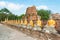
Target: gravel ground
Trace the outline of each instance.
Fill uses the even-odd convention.
[[[5,25],[0,24],[0,40],[38,40],[36,39],[31,37],[26,35],[27,34],[23,34],[23,33],[18,31],[14,29],[12,29],[8,27]]]

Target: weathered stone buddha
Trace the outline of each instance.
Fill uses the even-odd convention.
[[[30,29],[34,27],[34,24],[32,19],[31,18],[33,17],[30,17],[30,20],[27,26],[28,29]]]
[[[28,24],[27,19],[25,17],[24,24],[27,25]]]
[[[23,24],[23,28],[27,28],[27,23],[28,25],[27,19],[25,17]]]
[[[20,20],[18,20],[18,26],[20,24]]]
[[[15,20],[15,24],[17,24],[17,20]]]
[[[9,24],[14,25],[13,22],[13,20],[9,20],[9,22],[8,20]]]
[[[5,18],[5,22],[9,21],[8,20],[8,18]]]
[[[41,27],[42,27],[42,23],[41,18],[42,17],[38,16],[37,25]]]
[[[55,30],[56,21],[54,20],[53,19],[51,15],[48,21],[47,20],[47,25],[45,26],[43,30],[45,31],[43,32],[52,33],[54,34],[58,32]]]
[[[22,26],[20,24],[20,20],[12,20],[13,24],[18,27]]]
[[[13,20],[13,24],[15,24],[15,22],[17,21]]]
[[[4,22],[7,22],[6,17]]]
[[[23,21],[22,18],[20,22],[21,26],[23,25]]]
[[[41,18],[42,17],[38,16],[38,20],[37,21],[35,25],[34,23],[34,28],[32,29],[36,30],[41,31],[42,27],[42,21],[40,20]]]
[[[56,23],[55,20],[54,20],[51,18],[50,18],[47,23],[47,24],[50,28],[51,26],[54,27],[55,27]]]
[[[33,21],[31,19],[30,22],[29,22],[32,27],[34,26]]]

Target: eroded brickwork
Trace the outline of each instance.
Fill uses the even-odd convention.
[[[38,20],[37,19],[37,14],[36,7],[34,6],[30,7],[28,7],[26,11],[27,20],[30,21],[32,19],[34,21]],[[32,17],[32,18],[31,19],[31,17]]]
[[[57,22],[56,25],[56,30],[59,30],[60,32],[60,14],[56,13],[57,14],[52,14],[53,19]]]

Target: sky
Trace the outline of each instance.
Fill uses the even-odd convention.
[[[29,7],[33,6],[33,5],[37,7],[35,8],[39,10],[42,9],[47,10],[51,10],[53,14],[54,13],[60,13],[60,0],[0,0],[0,9],[5,8],[6,8],[12,12],[13,14],[20,15],[24,13],[26,13],[26,9]]]

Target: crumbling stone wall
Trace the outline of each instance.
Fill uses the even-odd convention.
[[[60,33],[60,14],[56,13],[57,14],[52,14],[53,19],[56,21],[56,31],[57,29]]]

